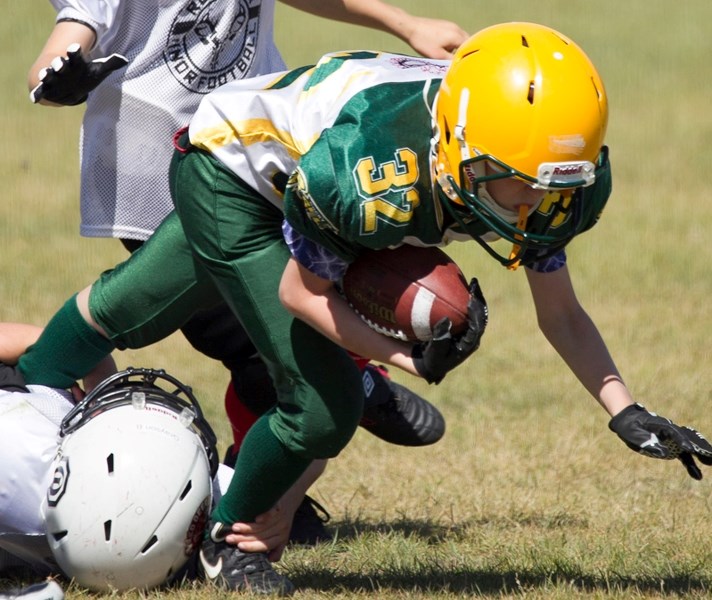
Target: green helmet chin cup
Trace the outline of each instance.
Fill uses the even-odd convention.
[[[458,186],[452,174],[438,182],[438,194],[447,211],[462,231],[467,233],[503,265],[508,266],[521,261],[525,264],[548,257],[559,251],[577,235],[591,228],[597,221],[611,193],[611,178],[608,148],[604,145],[597,160],[593,182],[583,187],[584,182],[579,179],[577,187],[570,180],[563,184],[550,184],[546,187],[552,191],[558,189],[576,187],[569,200],[563,196],[556,201],[547,204],[546,215],[537,209],[531,216],[524,232],[498,214],[485,202],[480,199],[475,191],[480,183],[498,179],[515,177],[532,184],[532,178],[517,172],[489,156],[480,156],[462,163],[460,170],[461,181],[473,181],[471,192]],[[494,162],[502,171],[474,178],[464,171],[483,159]],[[516,246],[516,252],[512,255],[502,255],[482,238],[489,232]],[[560,225],[567,220],[572,220],[565,228]],[[454,192],[460,202],[451,199]]]

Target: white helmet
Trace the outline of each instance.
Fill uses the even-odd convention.
[[[57,562],[66,575],[85,587],[98,591],[150,588],[161,584],[175,575],[200,543],[211,506],[212,478],[217,468],[216,439],[190,389],[162,371],[130,368],[107,379],[66,415],[61,427],[62,440],[54,466],[54,476],[43,505],[49,545]],[[175,391],[168,391],[159,385],[175,387]]]

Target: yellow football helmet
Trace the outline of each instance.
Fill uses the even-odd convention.
[[[443,203],[462,227],[465,222],[480,221],[485,229],[516,244],[521,259],[528,248],[541,256],[548,247],[561,247],[574,236],[592,225],[600,211],[585,210],[587,219],[574,227],[565,227],[567,240],[558,239],[559,233],[548,227],[532,233],[516,223],[517,218],[503,214],[487,194],[486,183],[493,179],[515,177],[538,189],[559,191],[560,214],[550,219],[550,223],[558,223],[577,211],[576,203],[582,195],[572,191],[593,184],[601,167],[608,170],[607,154],[603,146],[608,114],[607,98],[601,78],[585,53],[569,38],[546,26],[530,23],[515,22],[491,26],[474,35],[458,49],[442,82],[435,105],[435,140],[433,169]],[[493,254],[505,264],[513,259]]]

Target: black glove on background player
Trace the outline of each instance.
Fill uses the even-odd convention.
[[[39,76],[40,82],[30,93],[31,100],[36,103],[43,99],[60,105],[71,106],[85,102],[89,93],[114,71],[128,65],[128,60],[124,57],[117,54],[87,62],[81,54],[81,47],[76,43],[69,46],[67,50],[67,57],[56,57],[48,68],[42,70]]]
[[[433,339],[424,343],[417,344],[413,347],[412,356],[416,370],[429,383],[440,383],[447,373],[459,365],[478,349],[480,342],[488,321],[488,308],[477,279],[473,278],[470,283],[470,299],[468,303],[468,326],[466,331],[457,337],[453,337],[451,333],[451,321],[446,317],[440,320],[433,328]]]
[[[682,462],[691,477],[697,480],[702,479],[702,473],[695,462],[694,457],[706,465],[712,465],[712,445],[698,432],[691,428],[677,425],[668,419],[647,411],[641,404],[635,404],[627,407],[610,420],[609,428],[619,436],[629,448],[646,456],[669,460],[677,458]]]

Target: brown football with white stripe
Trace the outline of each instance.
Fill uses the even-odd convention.
[[[342,283],[343,294],[351,306],[367,324],[380,333],[406,341],[417,342],[432,340],[432,328],[443,317],[451,318],[453,334],[464,332],[467,325],[467,307],[469,299],[468,283],[459,267],[447,254],[438,248],[404,245],[397,248],[365,252],[349,266]]]

